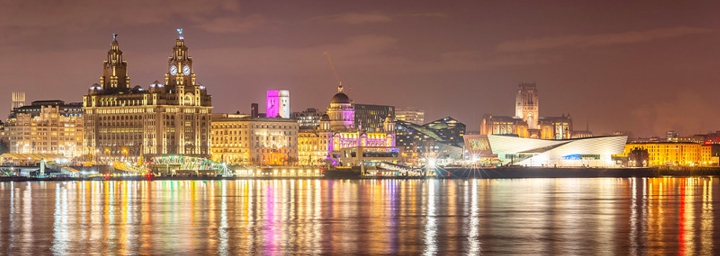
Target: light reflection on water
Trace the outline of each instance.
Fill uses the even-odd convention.
[[[0,254],[194,254],[356,254],[495,254],[504,253],[527,254],[577,254],[581,253],[718,255],[715,245],[720,239],[715,224],[719,178],[687,178],[456,180],[260,180],[238,181],[143,181],[15,182],[0,183]]]

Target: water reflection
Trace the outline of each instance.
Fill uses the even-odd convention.
[[[457,180],[294,180],[186,181],[22,182],[0,183],[0,251],[4,254],[196,254],[359,254],[497,254],[504,253],[527,254],[577,254],[581,253],[717,255],[714,244],[718,242],[714,221],[719,178],[688,178]]]

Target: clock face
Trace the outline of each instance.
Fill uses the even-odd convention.
[[[189,75],[190,73],[190,67],[187,65],[186,64],[183,68],[183,72],[185,75]]]
[[[176,75],[177,73],[177,66],[174,66],[174,65],[170,67],[170,74],[172,75]]]

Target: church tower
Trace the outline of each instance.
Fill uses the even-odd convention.
[[[127,63],[123,58],[122,52],[119,48],[119,45],[117,39],[117,34],[113,34],[113,40],[111,44],[111,49],[108,51],[107,58],[103,63],[103,75],[100,79],[100,85],[105,93],[126,92],[130,84],[130,78],[127,74]]]
[[[539,105],[537,89],[535,83],[520,83],[516,97],[516,112],[515,116],[523,119],[528,125],[528,129],[538,129]]]

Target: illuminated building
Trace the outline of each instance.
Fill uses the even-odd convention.
[[[301,130],[311,130],[320,125],[320,119],[326,114],[314,108],[309,108],[301,112],[292,112],[291,118],[295,119],[298,123]]]
[[[99,161],[108,162],[124,159],[134,161],[140,156],[181,155],[208,157],[210,153],[211,96],[207,94],[206,88],[196,82],[196,75],[193,71],[193,60],[189,53],[180,28],[179,37],[176,41],[169,58],[164,84],[156,81],[146,90],[139,85],[131,88],[127,62],[123,58],[122,52],[114,34],[111,47],[103,64],[103,74],[100,79],[100,83],[92,85],[84,97],[85,125],[85,145],[86,153]]]
[[[648,158],[647,166],[717,166],[719,157],[713,152],[718,150],[712,145],[707,145],[691,142],[648,142],[640,143],[632,142],[626,144],[621,157],[628,157],[633,150],[647,150]]]
[[[353,104],[354,114],[354,123],[357,128],[362,130],[371,131],[382,131],[383,129],[385,118],[388,116],[395,116],[394,106],[377,105],[363,104]]]
[[[333,134],[330,128],[330,120],[328,115],[324,113],[319,121],[317,126],[313,127],[315,129],[302,129],[298,134],[298,163],[301,165],[314,166],[326,164],[330,157],[329,153],[330,146],[333,142]],[[299,120],[300,125],[302,125]]]
[[[354,110],[352,106],[352,103],[347,95],[343,91],[342,85],[338,85],[338,93],[334,95],[332,99],[331,98],[330,108],[328,108],[327,113],[330,119],[330,123],[332,131],[341,131],[350,130],[355,128],[354,119]]]
[[[515,116],[520,118],[528,124],[528,129],[538,129],[537,123],[539,116],[539,100],[536,85],[535,83],[521,83],[519,85],[518,92],[516,96],[516,112]]]
[[[30,106],[24,106],[14,109],[7,121],[6,126],[6,135],[10,152],[20,154],[51,154],[62,155],[69,158],[74,158],[82,155],[84,151],[82,143],[83,137],[83,111],[81,103],[74,103],[66,104],[62,101],[58,100],[50,100],[46,101],[33,101]]]
[[[273,165],[287,165],[296,163],[298,158],[298,124],[294,119],[248,117],[243,115],[221,114],[214,114],[212,121],[212,160],[232,164],[258,165],[262,166]]]
[[[463,158],[463,145],[464,141],[465,125],[450,117],[446,117],[423,125],[418,125],[413,123],[401,121],[395,121],[396,125],[395,129],[396,135],[396,145],[402,149],[402,156],[405,163],[415,165],[421,165],[426,163],[427,159],[432,159],[439,160],[438,164],[446,164]]]
[[[267,90],[266,107],[266,116],[270,118],[280,117],[281,118],[290,118],[290,98],[288,90]]]
[[[330,106],[327,111],[327,116],[323,116],[318,126],[312,130],[306,130],[300,131],[299,140],[300,145],[298,154],[301,164],[316,165],[323,164],[330,159],[334,164],[347,165],[355,163],[351,156],[345,157],[340,153],[342,149],[361,147],[376,148],[372,150],[379,151],[387,150],[392,151],[395,146],[394,122],[391,116],[386,116],[382,123],[382,127],[371,131],[355,127],[355,122],[354,111],[351,100],[347,95],[343,93],[343,89],[340,84],[338,91],[331,100]],[[374,157],[371,162],[379,161]],[[318,159],[318,157],[324,157],[324,161]],[[394,158],[385,160],[393,162]],[[361,152],[357,148],[355,152]],[[370,164],[368,161],[363,163]]]
[[[519,136],[525,138],[529,137],[528,129],[528,125],[525,121],[520,118],[516,117],[504,116],[495,116],[486,114],[483,118],[481,122],[481,126],[480,130],[481,134],[486,135],[490,134],[501,135],[507,135],[514,134]]]
[[[490,146],[490,143],[487,135],[471,134],[467,134],[463,136],[466,150],[468,154],[470,160],[473,162],[481,161],[486,162],[491,162],[492,159],[496,159],[498,155],[494,155]]]
[[[492,151],[503,164],[507,164],[533,166],[614,166],[615,163],[612,158],[612,154],[621,154],[628,136],[611,136],[571,139],[553,140],[525,138],[509,135],[487,135],[489,146]]]
[[[25,105],[25,93],[23,92],[13,92],[12,95],[12,101],[11,110],[13,110],[17,108],[19,108]]]
[[[425,114],[423,110],[407,109],[396,109],[395,112],[395,119],[398,121],[403,121],[419,125],[423,125],[425,120],[424,118],[424,114]]]
[[[481,122],[480,131],[481,135],[515,135],[522,138],[532,138],[558,140],[577,138],[582,138],[593,137],[592,132],[588,130],[575,132],[573,129],[573,122],[570,114],[563,114],[558,117],[539,117],[539,101],[536,84],[526,84],[520,83],[516,98],[516,116],[498,116],[485,114]]]

